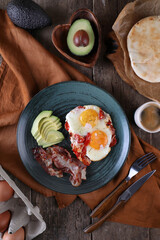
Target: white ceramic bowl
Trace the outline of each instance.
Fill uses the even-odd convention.
[[[151,133],[156,133],[160,131],[160,127],[153,131],[149,130],[142,125],[141,120],[141,114],[143,110],[147,107],[153,105],[151,106],[155,106],[159,108],[160,108],[160,103],[158,102],[151,101],[149,102],[148,102],[142,105],[135,111],[134,118],[136,125],[145,131]]]

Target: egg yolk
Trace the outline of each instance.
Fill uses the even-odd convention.
[[[105,147],[106,146],[108,142],[108,138],[107,136],[103,131],[99,130],[95,130],[93,133],[92,131],[91,138],[89,145],[93,148],[98,150],[102,147]]]
[[[98,113],[94,110],[92,109],[88,109],[84,111],[80,114],[80,121],[83,127],[84,126],[87,124],[90,124],[93,128],[97,123],[98,117]]]

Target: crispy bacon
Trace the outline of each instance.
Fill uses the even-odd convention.
[[[65,149],[59,146],[52,146],[54,147],[50,147],[46,148],[46,150],[40,147],[34,148],[33,151],[34,157],[40,164],[44,169],[46,172],[52,176],[62,177],[63,176],[63,172],[68,173],[72,176],[70,176],[70,181],[73,186],[78,186],[82,183],[82,179],[86,179],[86,166],[77,159],[71,157],[70,153]]]
[[[47,154],[45,150],[41,147],[36,147],[38,148],[34,148],[33,151],[34,158],[36,159],[43,168],[49,175],[59,177],[63,177],[63,171],[58,169],[54,167],[52,163],[52,159]]]

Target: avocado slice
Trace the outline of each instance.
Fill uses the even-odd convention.
[[[55,123],[56,124],[60,122],[60,119],[58,117],[51,115],[53,116],[42,118],[39,123],[38,126],[39,131],[41,131],[42,127],[43,129],[44,127],[47,123]]]
[[[49,130],[45,136],[45,139],[47,143],[50,142],[55,142],[59,141],[59,142],[63,140],[64,139],[64,135],[59,131],[53,130]]]
[[[40,136],[40,133],[38,131],[33,137],[37,140]]]
[[[67,44],[70,51],[74,54],[78,56],[84,56],[90,53],[94,46],[95,40],[95,36],[91,25],[88,19],[78,19],[72,24],[68,32],[67,39]]]
[[[53,122],[57,122],[57,120],[60,121],[60,119],[56,116],[52,115],[49,117],[49,121],[50,120]]]
[[[52,142],[48,142],[48,143],[42,145],[43,149],[44,148],[60,143],[63,139],[60,139],[56,142],[57,141]]]
[[[42,118],[39,122],[38,127],[39,132],[40,130],[44,125],[44,124],[49,122],[49,117],[44,117],[46,118]]]
[[[44,111],[43,111],[38,114],[38,115],[35,119],[32,126],[31,131],[31,132],[34,138],[35,137],[36,138],[39,133],[38,127],[40,120],[41,120],[46,117],[50,117],[52,113],[52,111],[46,111],[48,110]]]
[[[60,132],[55,130],[52,129],[54,128],[49,128],[48,131],[47,131],[45,136],[40,135],[40,136],[37,140],[38,145],[41,146],[47,146],[45,145],[49,146],[59,143],[64,139],[64,135]]]
[[[37,140],[38,145],[41,146],[44,144],[46,144],[46,140],[45,139],[41,137],[41,139]]]
[[[43,138],[49,130],[56,130],[56,131],[60,129],[62,126],[62,125],[63,124],[59,123],[55,125],[53,122],[53,124],[49,124],[45,127],[42,129],[41,134]]]
[[[61,142],[64,138],[65,137],[61,138],[60,138],[51,142],[48,142],[44,139],[43,138],[39,141],[37,141],[38,145],[44,147],[49,147],[49,146],[57,144]]]
[[[62,127],[62,123],[61,123],[59,118],[55,116],[50,116],[52,117],[47,117],[42,119],[39,123],[38,128],[40,135],[42,135],[43,138],[45,134],[45,132],[47,129],[58,130]]]

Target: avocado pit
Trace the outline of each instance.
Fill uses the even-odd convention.
[[[73,38],[73,43],[74,41],[75,46],[80,47],[84,47],[88,46],[89,42],[89,37],[86,31],[82,30],[80,30],[76,32]]]

